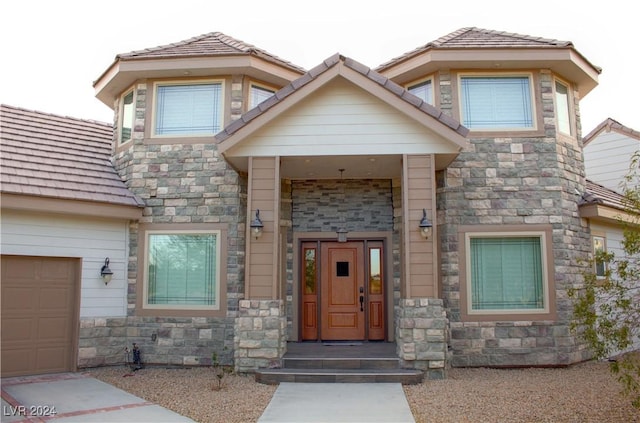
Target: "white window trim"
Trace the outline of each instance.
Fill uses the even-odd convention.
[[[533,127],[528,127],[491,128],[468,128],[472,132],[533,132],[538,131],[538,121],[537,117],[538,113],[536,106],[535,87],[534,88],[535,80],[532,72],[492,72],[488,73],[478,72],[463,72],[457,74],[457,85],[458,111],[460,118],[460,123],[464,122],[464,117],[462,99],[462,79],[465,77],[484,77],[488,78],[527,77],[529,80],[529,86],[531,103],[532,119]]]
[[[598,280],[606,280],[607,264],[608,263],[604,263],[604,267],[605,275],[601,276],[597,274],[596,251],[596,247],[595,243],[596,239],[601,239],[603,247],[603,252],[607,252],[607,248],[606,237],[603,235],[592,235],[592,243],[593,265],[593,271],[595,275]]]
[[[249,84],[249,90],[248,95],[247,108],[248,110],[253,108],[257,106],[258,104],[252,106],[251,103],[251,89],[254,87],[264,90],[269,91],[273,91],[274,95],[278,90],[278,89],[272,86],[271,86],[253,81],[252,80]]]
[[[548,278],[547,247],[547,234],[543,231],[518,231],[516,232],[469,232],[465,233],[466,269],[466,285],[467,309],[466,311],[467,315],[519,315],[550,314],[549,282]],[[493,309],[473,310],[471,297],[472,299],[471,242],[471,238],[506,238],[509,237],[540,237],[542,270],[543,299],[544,307],[540,309]]]
[[[569,137],[573,137],[575,133],[575,128],[573,112],[573,102],[572,89],[570,84],[563,80],[558,78],[554,78],[553,89],[554,109],[557,131],[559,133]],[[556,82],[566,87],[567,91],[567,110],[569,121],[569,133],[564,132],[560,130],[560,126],[558,122],[558,107],[556,94]]]
[[[221,309],[221,273],[220,269],[221,259],[221,230],[147,230],[145,233],[145,243],[143,263],[143,296],[142,305],[143,309],[155,310],[197,310],[216,311]],[[148,288],[149,284],[148,277],[148,266],[149,240],[150,236],[155,234],[179,234],[183,235],[202,234],[211,234],[216,235],[216,254],[215,258],[216,274],[216,283],[215,292],[216,304],[209,306],[188,305],[172,304],[148,304]]]
[[[221,84],[221,114],[220,118],[221,124],[221,128],[225,127],[225,83],[225,79],[199,79],[195,80],[183,80],[179,81],[171,80],[161,80],[153,82],[153,95],[151,119],[150,132],[152,138],[164,138],[168,139],[175,138],[201,138],[212,137],[216,134],[156,134],[157,97],[157,90],[158,86],[163,86],[168,85],[172,86],[181,85],[194,85],[217,84]]]
[[[429,76],[427,77],[412,81],[404,86],[405,90],[409,91],[409,89],[415,86],[419,85],[428,81],[430,81],[431,85],[431,97],[429,102],[428,103],[432,105],[435,105],[435,99],[434,101],[435,91],[434,78],[433,76]]]
[[[133,135],[135,126],[136,104],[136,90],[132,87],[123,93],[120,98],[119,105],[117,136],[118,140],[118,145],[121,145],[131,141],[133,139]],[[133,94],[132,107],[132,123],[131,134],[130,138],[126,139],[122,139],[122,133],[124,117],[124,98],[131,93]]]

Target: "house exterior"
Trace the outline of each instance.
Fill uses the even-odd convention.
[[[568,42],[465,27],[372,69],[338,53],[307,71],[251,45],[216,32],[176,43],[119,55],[94,84],[97,98],[114,109],[112,164],[133,197],[145,203],[141,217],[127,219],[126,274],[117,273],[108,287],[119,286],[127,309],[109,316],[80,315],[79,367],[122,362],[120,348],[135,341],[149,363],[178,365],[210,364],[211,354],[242,372],[279,365],[289,342],[393,342],[404,367],[424,370],[429,378],[443,377],[447,366],[562,366],[588,359],[588,350],[569,329],[572,307],[566,291],[579,284],[591,246],[588,222],[581,214],[581,193],[587,192],[578,101],[596,87],[599,71]]]
[[[87,357],[95,357],[98,350],[103,356],[120,357],[124,341],[118,345],[114,339],[126,338],[126,318],[127,314],[126,281],[129,251],[129,222],[142,218],[144,203],[126,187],[110,163],[113,128],[107,124],[58,116],[2,105],[0,109],[1,197],[2,214],[1,234],[2,344],[2,376],[60,372],[74,370],[78,364],[91,364]],[[114,279],[107,286],[99,275],[107,257]],[[109,339],[103,331],[107,318],[112,326]]]

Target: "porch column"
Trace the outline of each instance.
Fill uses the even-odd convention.
[[[424,370],[428,379],[444,378],[444,374],[447,346],[447,332],[448,322],[442,300],[438,298],[437,251],[437,238],[435,184],[435,164],[433,155],[403,155],[402,191],[402,243],[403,257],[401,298],[395,310],[395,325],[397,352],[405,367]],[[427,216],[433,225],[432,235],[426,240],[421,236],[419,224],[423,216],[423,209],[427,211]]]
[[[245,299],[239,302],[238,316],[235,323],[234,346],[235,369],[239,372],[250,372],[262,367],[278,367],[286,349],[286,320],[284,299],[280,298],[279,281],[279,259],[280,183],[280,174],[279,157],[250,157],[248,171],[248,189],[246,234]],[[262,235],[257,239],[251,234],[250,222],[255,219],[257,209],[263,225]]]

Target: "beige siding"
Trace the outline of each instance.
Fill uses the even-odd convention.
[[[305,155],[303,156],[335,155],[337,147],[342,155],[355,154],[395,154],[399,152],[414,153],[452,153],[457,151],[450,142],[439,136],[376,97],[342,79],[338,78],[290,110],[284,113],[241,144],[230,149],[229,154],[235,156],[275,156],[286,150],[286,156]]]
[[[277,298],[278,256],[278,227],[275,222],[279,222],[279,162],[278,157],[270,157],[266,158],[251,158],[249,168],[249,189],[247,227],[247,263],[245,295],[247,299],[268,299]],[[256,209],[260,209],[260,217],[264,226],[262,236],[257,240],[251,237],[249,224],[255,217]]]
[[[437,296],[437,275],[435,274],[436,250],[434,242],[436,238],[435,208],[434,167],[433,155],[411,155],[403,158],[403,217],[404,259],[404,291],[407,298],[433,298]],[[423,214],[423,209],[427,210],[428,219],[433,223],[433,235],[427,241],[421,237],[418,226]]]

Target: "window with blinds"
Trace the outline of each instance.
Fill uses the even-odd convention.
[[[469,264],[471,312],[475,311],[498,310],[540,310],[545,308],[545,276],[543,258],[542,242],[540,236],[471,236],[469,240]]]
[[[472,130],[519,130],[534,129],[534,116],[532,98],[532,90],[530,77],[526,76],[462,76],[460,80],[460,93],[462,124]]]
[[[155,116],[154,131],[155,135],[172,135],[176,136],[191,135],[214,135],[222,129],[223,116],[222,97],[222,82],[209,82],[207,83],[170,85],[160,84],[156,85]]]

